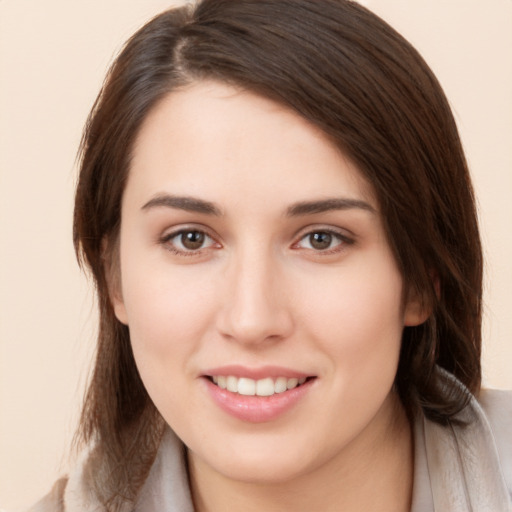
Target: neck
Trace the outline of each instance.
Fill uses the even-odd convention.
[[[320,467],[283,482],[245,482],[226,477],[214,470],[192,454],[188,453],[191,489],[196,512],[217,512],[232,510],[280,512],[292,510],[302,512],[314,510],[354,512],[364,510],[378,510],[382,512],[406,512],[410,509],[413,479],[413,450],[411,430],[404,409],[393,394],[390,399],[395,402],[392,407],[388,407],[385,419],[377,430],[362,433],[338,455]]]

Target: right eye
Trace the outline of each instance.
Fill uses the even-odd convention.
[[[343,244],[344,242],[339,235],[330,231],[315,231],[304,236],[302,240],[296,245],[299,247],[320,251],[334,250]]]
[[[165,245],[167,249],[176,254],[188,255],[199,254],[202,250],[217,246],[218,246],[218,243],[204,231],[196,229],[180,229],[180,230],[167,234],[162,238],[161,242]]]

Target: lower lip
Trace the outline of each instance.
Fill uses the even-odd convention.
[[[250,396],[242,395],[228,391],[219,387],[208,379],[205,379],[209,393],[218,406],[224,411],[234,417],[240,420],[253,423],[259,423],[268,422],[276,419],[296,405],[310,390],[313,383],[316,379],[312,379],[297,387],[287,391],[269,396]]]

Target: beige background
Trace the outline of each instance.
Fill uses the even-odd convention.
[[[92,350],[95,314],[92,304],[92,291],[75,264],[71,241],[71,212],[75,176],[74,161],[82,127],[108,64],[122,43],[143,21],[172,4],[163,0],[44,0],[0,0],[0,507],[16,510],[36,499],[67,466],[67,448],[74,427]],[[454,108],[474,177],[479,203],[487,263],[484,363],[485,381],[490,386],[512,388],[512,237],[509,231],[512,221],[512,0],[369,0],[363,2],[402,32],[423,54],[440,79]]]

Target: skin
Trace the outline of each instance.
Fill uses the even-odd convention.
[[[377,203],[371,187],[356,168],[321,131],[285,107],[251,93],[216,82],[199,82],[169,94],[147,117],[138,136],[123,201],[120,237],[120,279],[112,278],[112,297],[117,318],[129,326],[134,354],[143,382],[159,411],[188,448],[189,474],[195,507],[198,511],[245,510],[347,510],[408,511],[411,499],[413,454],[410,427],[403,409],[393,390],[403,326],[423,323],[427,315],[412,297],[405,304],[402,278],[385,235]],[[294,407],[270,421],[259,423],[245,422],[222,411],[207,392],[204,375],[206,369],[231,364],[254,368],[275,364],[315,377],[307,392]],[[301,208],[296,205],[341,198],[334,208]],[[198,248],[190,248],[183,230],[200,242]],[[315,243],[314,234],[328,245]]]

